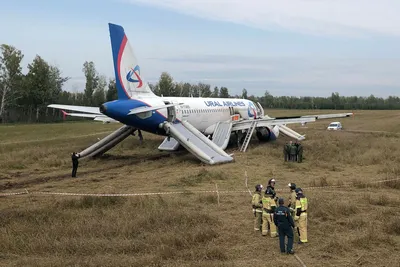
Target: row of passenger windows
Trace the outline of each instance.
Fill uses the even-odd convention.
[[[182,114],[186,114],[199,113],[206,113],[223,112],[229,112],[229,110],[227,109],[193,109],[187,110],[185,109],[181,110],[177,109],[177,112],[182,111]]]

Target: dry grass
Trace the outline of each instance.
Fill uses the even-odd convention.
[[[145,133],[145,141],[141,146],[137,138],[129,138],[99,159],[80,162],[77,179],[70,179],[70,152],[83,149],[119,126],[115,124],[83,123],[0,126],[0,190],[4,192],[27,190],[31,191],[121,193],[188,190],[186,194],[142,197],[82,197],[26,195],[0,198],[0,265],[13,266],[244,266],[265,265],[266,260],[272,266],[301,266],[294,257],[279,255],[278,239],[264,238],[254,233],[249,193],[233,192],[220,195],[220,206],[216,194],[207,193],[193,194],[190,190],[215,190],[215,182],[220,190],[244,190],[244,170],[248,172],[250,190],[257,183],[266,183],[270,177],[275,177],[279,196],[288,197],[287,183],[293,182],[302,187],[318,186],[323,189],[305,191],[309,201],[309,243],[302,246],[295,245],[296,254],[309,266],[398,266],[400,241],[399,232],[400,180],[370,184],[375,180],[399,178],[400,138],[399,111],[358,111],[355,118],[341,119],[346,130],[339,132],[325,132],[329,120],[319,121],[306,127],[292,126],[298,131],[306,134],[304,160],[303,164],[283,162],[282,145],[289,139],[281,138],[276,142],[259,145],[257,140],[252,141],[246,153],[240,153],[234,148],[227,149],[235,155],[235,163],[206,167],[189,154],[174,154],[166,158],[167,153],[156,150],[163,138]],[[271,110],[268,115],[275,116],[328,113],[324,111]],[[354,187],[332,188],[328,186],[340,186],[354,183]]]

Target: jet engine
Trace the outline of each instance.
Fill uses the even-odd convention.
[[[260,141],[264,142],[276,140],[279,134],[279,128],[280,127],[276,126],[275,127],[271,129],[268,127],[260,127],[256,128],[256,135],[259,140]]]

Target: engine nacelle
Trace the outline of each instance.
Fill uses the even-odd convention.
[[[268,127],[260,127],[256,128],[256,135],[259,140],[263,142],[272,141],[276,140],[276,139],[279,135],[279,126],[275,126],[271,129]]]

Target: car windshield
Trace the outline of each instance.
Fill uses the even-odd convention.
[[[337,124],[333,124],[335,123],[328,125],[331,127],[337,127]]]

